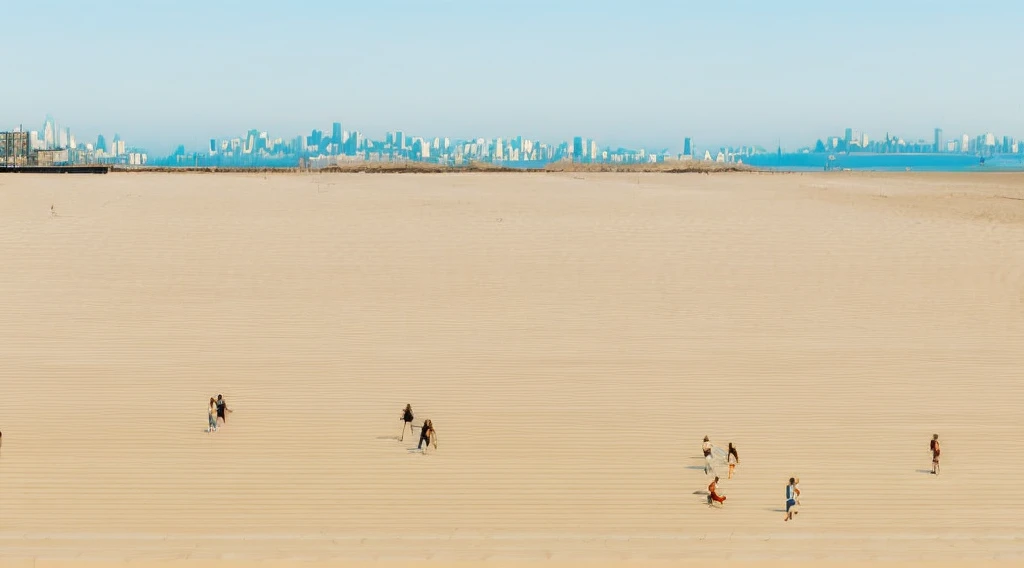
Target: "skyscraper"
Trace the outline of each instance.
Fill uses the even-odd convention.
[[[934,133],[934,144],[933,151],[937,153],[942,151],[942,129],[939,128],[935,128]]]
[[[57,141],[56,125],[54,120],[51,115],[47,115],[44,122],[43,133],[43,144],[45,149],[51,149],[55,147]]]
[[[335,122],[332,126],[332,144],[334,145],[333,152],[336,154],[341,154],[342,142],[343,144],[342,135],[342,126],[340,122]]]
[[[684,138],[683,155],[686,156],[693,156],[693,152],[692,139],[688,137]]]
[[[572,154],[572,159],[575,161],[579,161],[582,159],[584,152],[584,147],[583,138],[578,136],[573,139]]]
[[[844,146],[848,149],[851,144],[853,140],[853,132],[852,128],[846,128],[844,136]]]

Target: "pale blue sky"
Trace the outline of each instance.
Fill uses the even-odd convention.
[[[0,17],[5,46],[0,128],[23,123],[38,130],[48,112],[83,137],[118,132],[127,140],[164,151],[177,143],[201,147],[207,140],[257,128],[286,137],[337,121],[375,137],[393,128],[415,135],[464,137],[518,134],[551,141],[582,134],[604,143],[679,148],[685,135],[705,144],[748,142],[795,147],[849,127],[878,135],[888,132],[930,139],[932,127],[942,126],[948,134],[991,131],[1024,137],[1023,3],[1018,1],[868,0],[852,2],[520,0],[496,1],[365,0],[358,2],[299,0],[58,1],[3,2]]]

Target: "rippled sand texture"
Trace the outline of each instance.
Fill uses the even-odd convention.
[[[667,561],[705,558],[723,561],[1024,561],[1024,176],[1014,175],[270,175],[113,174],[104,177],[0,175],[0,559],[21,559],[278,559],[473,562]],[[722,482],[725,508],[708,510],[699,447],[705,433],[720,447],[735,441],[742,459],[735,479]],[[414,454],[415,437],[397,442],[400,409],[407,403],[437,426],[439,450],[431,455]],[[222,432],[205,434],[207,399],[221,392],[235,410]],[[803,512],[791,523],[783,523],[783,485],[792,474],[801,478]],[[938,432],[944,447],[943,474],[931,477],[927,441]]]

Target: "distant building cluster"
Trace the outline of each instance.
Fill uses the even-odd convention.
[[[539,167],[552,162],[623,164],[654,163],[670,160],[700,160],[712,162],[742,163],[749,158],[771,154],[827,154],[832,161],[838,154],[956,154],[986,157],[1001,155],[1024,154],[1024,145],[1009,136],[998,137],[991,133],[944,138],[942,129],[936,128],[932,139],[907,140],[886,134],[884,139],[873,139],[848,127],[842,135],[819,139],[813,147],[804,147],[792,152],[784,152],[780,142],[774,151],[755,145],[698,149],[690,137],[681,138],[682,151],[615,148],[582,136],[551,144],[517,135],[507,137],[463,139],[411,136],[402,131],[387,132],[382,139],[373,139],[356,130],[345,130],[341,122],[333,122],[331,128],[289,138],[273,136],[255,128],[241,136],[210,140],[208,147],[200,151],[189,151],[181,145],[167,158],[151,160],[145,151],[128,146],[116,133],[110,142],[101,134],[94,143],[80,143],[69,128],[60,126],[48,115],[40,131],[17,128],[9,132],[0,132],[0,166],[51,165],[111,165],[134,166],[149,165],[193,167],[289,167],[319,168],[358,162],[421,162],[452,166],[486,163],[511,167]]]
[[[18,127],[8,132],[0,132],[0,167],[23,166],[52,166],[105,164],[106,165],[146,165],[149,157],[144,151],[130,147],[116,134],[109,143],[103,135],[99,135],[95,143],[80,143],[69,128],[60,126],[51,116],[46,116],[41,132]]]
[[[166,165],[235,167],[289,165],[300,164],[315,168],[360,161],[383,162],[413,161],[455,166],[478,162],[518,167],[532,167],[558,161],[571,161],[583,163],[641,163],[681,157],[661,152],[620,148],[600,147],[596,140],[579,137],[557,144],[549,144],[520,136],[456,140],[446,137],[427,138],[408,135],[402,131],[387,132],[382,140],[369,139],[360,132],[344,130],[341,123],[335,122],[330,130],[313,130],[308,134],[291,138],[273,137],[264,131],[250,130],[243,136],[224,139],[211,139],[206,152],[187,152],[184,146],[179,146]],[[692,158],[692,145],[687,138],[683,155]]]
[[[802,148],[799,152],[838,153],[867,152],[872,153],[906,153],[921,154],[940,153],[985,156],[1024,154],[1024,145],[1010,136],[999,137],[992,133],[987,133],[974,136],[967,134],[954,138],[945,138],[941,128],[936,128],[932,139],[907,140],[887,133],[884,139],[874,140],[869,139],[868,135],[856,132],[848,127],[843,136],[833,136],[823,140],[818,140],[814,148]]]

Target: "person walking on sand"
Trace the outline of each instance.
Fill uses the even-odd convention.
[[[215,402],[218,422],[226,425],[226,413],[234,412],[226,406],[226,402],[222,395],[218,394],[217,398]]]
[[[212,396],[209,401],[208,410],[208,433],[216,432],[218,427],[217,422],[217,401]]]
[[[436,451],[437,447],[437,436],[431,420],[427,418],[424,422],[421,428],[421,433],[417,449],[423,449],[424,453],[432,444]],[[427,448],[422,448],[425,442]]]
[[[715,503],[724,504],[726,497],[717,493],[717,484],[719,481],[717,475],[708,487],[710,501]]]
[[[939,475],[939,463],[941,450],[939,441],[938,440],[938,434],[933,434],[933,438],[930,442],[930,450],[932,454],[932,469],[931,473],[934,475]]]
[[[413,427],[412,423],[414,419],[414,415],[411,408],[411,404],[407,404],[403,411],[400,419],[403,423],[400,437],[400,441],[404,441],[404,433],[407,426],[411,434],[413,431]]]
[[[798,513],[796,509],[798,503],[799,491],[797,487],[797,482],[795,478],[790,478],[789,483],[786,488],[786,500],[785,504],[786,508],[786,515],[783,521],[787,521],[792,519],[794,515]]]
[[[705,475],[714,474],[715,472],[712,462],[712,452],[713,446],[708,437],[705,435],[702,446],[702,450],[705,462]]]
[[[729,443],[728,450],[728,480],[733,478],[735,468],[739,461],[738,454],[736,449],[733,443]]]

